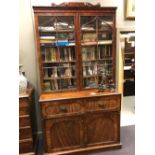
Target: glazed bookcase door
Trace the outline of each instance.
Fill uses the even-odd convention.
[[[61,117],[60,119],[58,118],[45,120],[45,124],[46,130],[45,134],[46,142],[47,144],[45,145],[49,147],[46,148],[47,153],[48,152],[54,151],[52,152],[63,151],[69,149],[74,149],[79,148],[82,144],[82,136],[83,138],[82,131],[82,122],[80,117],[76,116],[68,118],[63,117],[65,118],[62,119]]]
[[[76,80],[77,82],[76,69],[76,44],[75,31],[74,16],[38,16],[38,23],[39,39],[41,58],[41,67],[40,71],[42,74],[42,78],[43,90],[44,92],[48,92],[66,90],[76,89],[77,85]]]
[[[114,51],[113,44],[113,26],[114,28],[113,19],[114,21],[113,16],[103,16],[97,15],[99,16],[80,16],[81,37],[81,50],[82,60],[83,80],[83,88],[95,88],[101,83],[108,84],[108,83],[113,81],[114,76],[113,73],[114,72],[113,65],[114,67],[113,60],[113,49]]]

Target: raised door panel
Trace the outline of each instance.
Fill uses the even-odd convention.
[[[98,113],[91,115],[89,113],[85,119],[86,127],[85,133],[86,131],[86,142],[88,146],[91,145],[100,145],[107,143],[114,143],[119,141],[119,136],[120,118],[120,114],[117,112],[106,112],[102,113]]]
[[[78,148],[81,146],[82,138],[82,123],[79,117],[70,117],[66,118],[68,117],[64,118],[58,119],[53,119],[45,120],[45,127],[46,131],[45,132],[45,136],[46,142],[45,142],[47,147],[46,148],[46,152],[53,152],[67,150],[71,149]]]

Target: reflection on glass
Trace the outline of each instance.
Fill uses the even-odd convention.
[[[38,29],[39,31],[40,39],[40,43],[43,68],[44,92],[45,91],[50,91],[68,89],[76,88],[76,61],[75,46],[74,17],[64,16],[60,17],[56,16],[40,16],[38,17],[39,23]]]
[[[113,22],[113,18],[110,16],[83,16],[80,21],[81,25],[81,52],[83,64],[83,86],[86,88],[91,88],[98,87],[99,84],[104,82],[106,85],[111,80],[113,72],[113,70],[112,65],[113,67],[112,53],[113,49],[112,44],[112,36]]]

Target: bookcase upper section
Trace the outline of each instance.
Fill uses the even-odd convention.
[[[98,5],[94,6],[88,3],[64,3],[58,6],[53,4],[49,7],[33,7],[34,11],[37,48],[38,60],[40,72],[40,81],[42,92],[69,91],[86,89],[97,88],[99,84],[104,84],[107,90],[110,83],[115,83],[115,37],[115,16],[116,8],[105,7],[101,7]]]

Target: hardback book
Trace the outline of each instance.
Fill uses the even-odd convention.
[[[86,68],[87,67],[83,66],[83,76],[86,76]]]
[[[96,41],[97,37],[96,31],[95,33],[83,33],[83,41]]]
[[[44,90],[47,91],[51,91],[51,86],[50,81],[45,81],[44,84]]]
[[[48,78],[49,77],[48,74],[48,69],[44,69],[44,78]]]
[[[60,53],[59,48],[56,48],[56,52],[55,50],[56,54],[56,61],[59,62],[60,60]]]
[[[39,29],[41,32],[47,32],[54,31],[56,29],[52,26],[40,26]]]
[[[84,62],[87,58],[87,48],[86,47],[82,47],[82,59]]]
[[[51,84],[52,90],[58,90],[58,83],[56,79],[55,80],[51,80]]]
[[[48,43],[46,44],[51,43],[55,43],[55,40],[52,40],[48,39],[50,40],[46,39],[41,39],[40,42],[42,44],[46,43],[44,44]]]
[[[59,41],[55,42],[55,46],[68,46],[69,44],[68,40],[57,40]]]
[[[69,28],[68,27],[68,23],[64,22],[55,22],[54,25],[55,29],[60,30]]]
[[[71,57],[73,61],[76,60],[75,52],[75,48],[74,47],[70,47],[71,49]]]
[[[58,77],[57,72],[57,67],[54,67],[53,66],[52,71],[51,77],[57,78]]]
[[[72,61],[71,48],[68,48],[69,60],[70,61]]]
[[[55,36],[40,36],[40,39],[43,40],[55,40]]]
[[[51,56],[51,62],[55,62],[56,60],[56,53],[55,48],[50,48]]]
[[[97,75],[98,73],[97,74],[98,70],[97,63],[93,64],[92,68],[93,66],[92,73],[93,75]]]
[[[69,59],[69,54],[68,56],[69,52],[68,54],[68,48],[64,48],[64,61],[68,61]]]
[[[94,60],[95,58],[95,47],[90,47],[92,46],[86,48],[86,60]]]
[[[66,40],[66,37],[68,40],[68,34],[64,33],[57,33],[56,36],[57,40]]]
[[[106,46],[102,46],[98,48],[100,49],[99,52],[100,52],[99,55],[99,59],[104,59],[105,58]]]
[[[52,60],[51,59],[51,55],[50,48],[45,48],[45,62],[48,61]]]
[[[64,49],[61,47],[59,47],[60,59],[61,62],[64,61]]]

